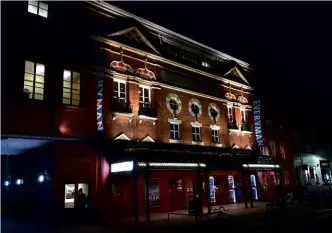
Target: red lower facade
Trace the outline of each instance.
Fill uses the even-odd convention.
[[[49,146],[51,167],[49,173],[52,178],[48,181],[51,188],[51,193],[48,199],[48,206],[52,206],[60,212],[64,211],[69,213],[77,207],[77,191],[82,188],[88,199],[88,208],[105,220],[114,220],[147,215],[146,206],[149,205],[150,214],[161,213],[190,209],[190,201],[196,198],[201,198],[203,206],[250,202],[250,199],[263,201],[276,195],[276,189],[277,179],[274,171],[246,171],[233,169],[223,170],[198,170],[194,168],[188,168],[184,169],[179,167],[152,169],[147,174],[147,170],[142,168],[135,171],[111,172],[111,164],[106,157],[99,155],[98,151],[87,143],[57,142]],[[29,183],[38,181],[34,179],[26,179],[27,174],[38,173],[32,172],[28,168],[25,173],[11,172],[11,185],[2,191],[9,195],[18,191],[14,181],[19,178],[25,180],[22,186],[33,187]],[[149,178],[149,202],[147,205],[146,196],[147,191],[145,183]],[[42,186],[47,184],[39,184],[38,188],[42,190]],[[44,168],[40,166],[39,170],[43,172]]]

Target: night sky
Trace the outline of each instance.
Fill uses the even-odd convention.
[[[322,113],[330,111],[325,107],[330,105],[331,93],[329,85],[331,77],[329,69],[331,61],[332,24],[331,3],[327,2],[316,3],[312,2],[116,2],[112,1],[112,4],[181,34],[252,64],[258,72],[260,83],[257,88],[264,98],[275,99],[281,99],[279,108],[297,123],[302,122],[303,125],[309,124],[319,128],[332,128],[332,124],[328,122],[323,123]]]

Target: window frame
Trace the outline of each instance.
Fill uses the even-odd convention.
[[[195,141],[201,141],[201,132],[200,128],[202,127],[196,126],[192,126],[192,140]],[[198,133],[196,130],[193,129],[198,129]]]
[[[244,122],[245,124],[246,120],[246,111],[244,109],[240,109],[241,122]]]
[[[228,117],[228,121],[230,122],[234,122],[234,113],[233,112],[234,108],[231,106],[227,106],[228,114],[227,112]]]
[[[25,60],[24,66],[24,70],[23,89],[24,94],[25,92],[25,87],[28,86],[28,87],[32,87],[32,89],[31,98],[29,92],[29,99],[36,100],[44,100],[45,98],[45,83],[46,69],[46,65],[38,62],[28,61],[30,60]],[[33,73],[27,72],[26,68],[27,64],[27,62],[29,62],[33,64]],[[36,88],[41,89],[43,90],[42,94],[38,93],[37,94],[38,95],[42,95],[42,97],[43,98],[39,99],[35,97],[36,95]],[[37,74],[37,66],[40,65],[44,67],[43,71],[43,75]],[[42,83],[41,82],[37,82],[37,76],[40,77],[42,77],[43,81]],[[33,76],[32,80],[27,79],[26,76],[28,74]],[[25,84],[29,82],[32,82],[32,86],[29,86]],[[35,84],[42,84],[42,87]]]
[[[113,99],[117,99],[119,100],[124,99],[124,102],[122,103],[127,103],[127,82],[125,80],[117,79],[113,79]],[[124,88],[125,92],[124,91],[125,97],[123,97],[125,98],[121,97],[121,93],[124,93],[120,91],[121,84],[124,84]],[[117,91],[117,95],[115,95],[115,91],[114,89],[116,83],[118,89]],[[123,101],[118,101],[121,102]]]
[[[139,85],[139,104],[144,104],[142,105],[149,103],[150,105],[151,101],[151,88],[149,86]],[[148,90],[148,102],[144,101],[144,100],[146,97],[144,93],[145,93],[144,89],[145,90]],[[143,101],[140,100],[142,96],[143,100]],[[142,94],[143,92],[143,95],[140,94]],[[141,90],[142,88],[142,92]]]
[[[181,139],[180,138],[180,124],[178,123],[172,123],[171,121],[170,126],[170,139],[177,140]],[[177,131],[174,126],[177,125],[178,129],[177,127]],[[178,137],[175,137],[176,134],[178,134]]]
[[[71,106],[75,106],[77,107],[81,106],[81,92],[82,86],[81,77],[81,73],[73,70],[68,69],[64,69],[63,72],[63,78],[62,97],[62,104]],[[64,76],[66,71],[69,72],[70,72],[70,86],[69,88],[64,86],[65,81],[67,82],[69,81],[64,79],[66,78]],[[69,99],[69,103],[64,103],[64,98],[67,99],[69,98],[64,97],[65,89],[69,90],[70,97]],[[78,104],[73,104],[73,94],[78,95]],[[80,74],[79,75],[79,83],[74,82],[74,73]],[[79,90],[78,88],[79,93],[73,93],[73,90],[78,90],[73,88],[74,84],[79,84]],[[68,93],[67,91],[66,93]],[[74,100],[76,100],[75,98]]]
[[[211,129],[212,143],[220,143],[219,130],[217,129]],[[217,141],[213,139],[217,138]]]
[[[48,17],[49,19],[49,4],[43,1],[32,1],[28,1],[28,13],[29,13],[40,16],[47,19]],[[36,8],[36,13],[30,10],[30,5],[32,8]],[[41,10],[45,12],[46,12],[46,18],[44,15],[40,14]],[[40,5],[42,4],[46,5],[46,8],[43,8],[45,7]],[[32,4],[34,2],[36,3],[36,5]]]

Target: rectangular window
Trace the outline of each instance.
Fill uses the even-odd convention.
[[[229,122],[233,122],[233,107],[228,107],[228,116]]]
[[[121,80],[114,80],[113,83],[113,95],[114,99],[118,100],[120,102],[125,103],[126,101],[126,82]]]
[[[173,123],[171,123],[170,126],[170,138],[173,139],[177,139],[177,141],[180,137],[179,132],[179,124]]]
[[[285,185],[289,184],[289,176],[288,171],[284,171],[284,179]]]
[[[150,88],[142,86],[140,86],[139,89],[139,102],[142,107],[143,104],[143,106],[147,104],[147,106],[150,102]]]
[[[200,127],[194,126],[192,128],[192,137],[193,141],[199,141],[201,140],[200,135]]]
[[[44,85],[45,69],[45,65],[39,63],[35,63],[30,61],[26,61],[25,64],[24,88],[24,92],[29,95],[29,98],[32,99],[43,100],[44,98]]]
[[[285,159],[286,159],[285,149],[284,144],[281,144],[280,147],[280,153],[282,158]]]
[[[214,129],[210,132],[212,132],[212,142],[215,143],[219,143],[219,130],[215,129]]]
[[[34,14],[41,16],[45,18],[48,18],[48,4],[43,2],[37,1],[28,1],[28,12]]]
[[[80,73],[72,71],[66,70],[64,70],[63,75],[63,104],[78,106],[80,105],[80,91],[81,87],[80,78]]]
[[[275,141],[271,141],[273,140],[269,141],[271,153],[272,156],[276,156],[276,146]]]
[[[244,123],[245,121],[245,110],[242,110],[241,108],[241,122]]]

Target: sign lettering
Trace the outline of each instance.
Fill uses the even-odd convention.
[[[103,73],[100,73],[98,76],[97,96],[97,131],[101,133],[105,132],[104,131],[103,122],[103,110],[102,106],[103,100],[103,87],[104,77]]]
[[[260,112],[261,114],[260,105],[260,100],[257,100],[253,101],[253,106],[254,124],[256,140],[258,146],[260,147],[264,146],[264,141],[262,133],[261,120]]]

